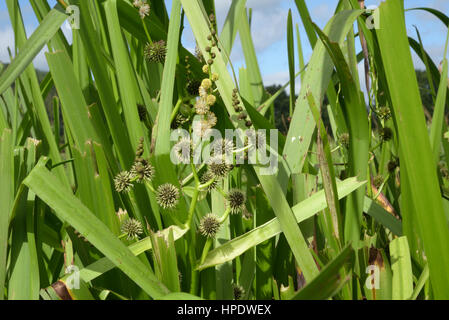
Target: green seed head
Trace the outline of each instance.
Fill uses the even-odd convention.
[[[385,127],[380,130],[379,135],[382,141],[386,142],[387,141],[391,140],[393,136],[393,132],[392,129],[388,127]]]
[[[201,219],[199,227],[199,230],[202,235],[205,236],[209,238],[215,238],[216,235],[220,228],[220,224],[219,217],[213,213],[209,213]]]
[[[242,211],[245,207],[246,198],[244,193],[241,191],[237,189],[233,189],[229,191],[228,196],[228,203],[232,214],[236,214]]]
[[[391,173],[395,171],[395,170],[399,165],[399,159],[397,158],[393,158],[395,159],[390,160],[387,165],[388,169],[389,172]]]
[[[232,140],[220,138],[212,143],[212,148],[215,155],[224,155],[231,154],[234,148],[234,144]]]
[[[130,191],[132,187],[132,183],[131,181],[132,177],[128,171],[123,171],[121,172],[115,176],[114,180],[115,190],[118,192],[128,192]]]
[[[245,291],[243,287],[240,285],[233,283],[233,288],[234,298],[235,300],[239,300],[245,295]]]
[[[350,147],[349,146],[350,137],[348,133],[343,133],[341,134],[339,139],[341,144],[346,148]]]
[[[135,162],[132,167],[130,171],[131,175],[134,177],[136,177],[138,182],[149,181],[153,180],[155,170],[153,166],[146,160],[142,159],[143,160],[137,161]]]
[[[143,229],[142,225],[138,220],[131,218],[129,218],[122,223],[121,228],[121,232],[127,234],[127,239],[130,240],[134,239],[138,239],[141,234],[143,233]]]
[[[177,187],[169,183],[165,183],[167,184],[160,185],[157,190],[156,200],[161,207],[165,209],[170,209],[175,208],[179,200],[179,191]]]
[[[209,159],[208,164],[208,169],[213,175],[215,177],[218,179],[224,178],[231,170],[232,166],[226,163],[225,158],[222,156],[214,156]]]
[[[378,110],[378,114],[379,118],[385,121],[386,121],[391,118],[391,109],[385,106],[384,107],[380,107]]]
[[[159,40],[161,41],[154,42],[151,44],[147,44],[145,48],[145,57],[149,62],[162,63],[165,61],[166,53],[167,52],[166,45],[164,40]]]
[[[139,104],[137,105],[139,118],[141,122],[145,121],[147,118],[147,110],[145,106],[141,104]]]

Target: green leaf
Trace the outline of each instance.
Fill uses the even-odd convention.
[[[424,118],[420,95],[408,41],[403,12],[402,2],[389,0],[380,6],[381,28],[377,32],[381,54],[389,89],[401,146],[400,150],[401,176],[402,181],[405,172],[406,177],[405,182],[410,192],[410,198],[414,209],[412,217],[410,212],[403,212],[403,220],[408,219],[418,228],[429,264],[430,276],[436,299],[449,298],[449,274],[445,271],[449,261],[449,253],[446,248],[446,244],[449,243],[449,232],[444,214],[436,172],[436,168]],[[405,234],[409,237],[416,237],[416,234]]]
[[[293,300],[322,300],[330,298],[336,294],[349,279],[349,277],[343,278],[340,275],[339,271],[352,256],[354,251],[349,244],[338,256],[323,268],[318,276],[291,298]]]
[[[330,82],[333,69],[332,61],[323,44],[320,41],[315,47],[307,68],[295,108],[283,153],[284,156],[289,166],[291,173],[300,173],[303,167],[310,144],[315,128],[315,122],[307,103],[306,93],[310,91],[317,102],[321,104],[324,94],[328,87]],[[361,10],[348,10],[339,13],[330,20],[324,29],[324,33],[327,34],[330,40],[342,43],[350,29],[353,23],[362,12]]]
[[[73,195],[64,189],[56,177],[48,171],[42,163],[39,163],[24,181],[24,184],[30,188],[38,197],[53,209],[58,218],[74,227],[77,231],[99,250],[119,268],[151,296],[157,298],[169,293],[168,289],[156,279],[155,275],[139,261],[127,247],[87,208]]]
[[[200,270],[229,261],[242,254],[249,249],[283,232],[277,217],[273,219],[241,236],[237,237],[215,249],[209,252],[204,262],[197,268]],[[323,189],[303,201],[299,203],[292,208],[298,223],[306,220],[327,207],[325,195]],[[360,182],[353,178],[349,178],[342,182],[337,182],[337,188],[340,199],[345,197],[352,192],[363,186],[366,182]]]
[[[11,63],[0,78],[0,94],[10,87],[11,85],[20,75],[24,71],[45,45],[55,34],[67,18],[67,16],[58,4],[53,10],[51,10],[22,48],[17,56]]]
[[[403,237],[397,238],[390,242],[389,249],[390,247],[390,254],[392,274],[392,299],[397,300],[404,300],[410,298],[413,292],[413,276],[412,269],[409,246],[408,247],[407,237]]]

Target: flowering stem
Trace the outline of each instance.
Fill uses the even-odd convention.
[[[182,182],[181,184],[183,187],[187,185],[194,177],[193,178],[193,173],[190,173]],[[199,166],[198,171],[200,171],[205,165],[205,163],[203,163]]]
[[[147,27],[144,21],[144,19],[141,19],[146,35],[150,44],[152,44],[153,43],[148,31]]]
[[[203,250],[200,261],[200,265],[204,262],[207,255],[212,245],[213,239],[214,238],[208,238],[203,248]]]
[[[215,178],[212,178],[212,179],[203,184],[199,185],[198,188],[200,190],[202,190],[208,187],[216,181]]]
[[[219,221],[221,225],[226,219],[227,219],[231,211],[231,209],[229,208],[227,208],[224,213],[222,217],[221,217]]]
[[[185,224],[186,227],[190,228],[191,226],[196,205],[199,194],[199,189],[200,183],[196,170],[194,163],[193,165],[193,161],[191,158],[191,165],[193,176],[194,177],[196,186],[194,192],[190,206],[188,214],[188,218]]]
[[[217,187],[217,191],[219,191],[225,199],[226,197],[227,199],[227,194],[219,187]]]
[[[59,3],[65,8],[69,7],[68,6],[65,2],[64,0],[58,0]]]
[[[122,239],[128,235],[125,233],[124,233],[119,236],[117,237],[120,239]]]
[[[175,106],[171,115],[170,122],[171,123],[173,122],[180,107],[182,103],[182,99],[178,99],[177,104]]]
[[[145,183],[148,188],[149,188],[151,192],[156,193],[155,189],[154,188],[150,182],[149,181],[145,181],[147,182]]]

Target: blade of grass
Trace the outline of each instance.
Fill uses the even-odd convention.
[[[380,12],[382,28],[377,31],[381,53],[391,98],[401,146],[400,163],[405,165],[412,201],[417,215],[411,218],[418,227],[428,261],[433,290],[437,299],[449,298],[449,274],[444,270],[449,263],[449,254],[445,247],[449,240],[449,232],[444,214],[435,167],[434,161],[426,127],[417,83],[408,41],[404,19],[402,2],[389,0],[380,6]]]
[[[63,221],[71,225],[93,245],[114,263],[119,268],[151,296],[157,298],[169,293],[168,289],[158,281],[153,273],[143,265],[121,241],[74,196],[64,189],[58,179],[45,168],[43,164],[39,163],[24,181],[24,184],[28,186],[41,199],[54,210],[55,214]]]
[[[407,239],[407,237],[402,237],[392,240],[389,246],[390,250],[391,265],[392,273],[393,273],[392,280],[392,300],[404,300],[410,298],[413,292],[413,277],[411,261]]]
[[[209,252],[204,262],[197,268],[200,270],[231,260],[240,255],[249,249],[275,236],[282,232],[278,219],[276,218],[271,220],[239,237],[235,238],[221,246]],[[325,195],[323,189],[303,201],[299,203],[292,208],[298,223],[303,221],[313,216],[327,207]],[[337,188],[340,199],[345,197],[355,190],[363,186],[366,182],[360,182],[353,178],[349,178],[342,182],[337,182]]]

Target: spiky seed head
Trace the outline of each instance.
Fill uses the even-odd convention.
[[[160,40],[160,41],[149,43],[146,45],[144,54],[146,59],[150,62],[161,63],[165,61],[167,49],[166,48],[166,44],[164,40]]]
[[[145,121],[147,117],[147,110],[145,106],[141,104],[139,104],[137,105],[139,118],[141,122]]]
[[[179,113],[178,113],[175,118],[175,120],[172,124],[172,128],[177,128],[181,126],[190,120],[189,119],[189,118]]]
[[[233,283],[233,287],[234,299],[236,300],[240,300],[245,295],[245,291],[243,287],[240,285]]]
[[[201,184],[204,184],[208,182],[214,178],[214,175],[209,171],[207,171],[201,176],[200,180]],[[216,178],[206,189],[208,191],[210,191],[214,189],[218,186],[218,182]]]
[[[393,132],[392,129],[388,127],[385,127],[380,130],[379,135],[382,141],[386,142],[387,141],[391,140],[393,136]]]
[[[387,121],[391,116],[391,111],[389,107],[384,106],[379,108],[378,113],[379,118],[385,121]]]
[[[127,171],[122,171],[115,176],[114,180],[115,190],[118,192],[128,192],[132,189],[132,184],[131,180],[132,180],[131,174]]]
[[[136,161],[133,165],[130,171],[130,172],[133,177],[136,177],[138,182],[149,181],[153,179],[155,171],[154,167],[146,160],[142,160],[140,161]]]
[[[212,143],[212,148],[215,156],[216,155],[226,155],[231,154],[234,148],[234,144],[232,140],[220,138]]]
[[[213,106],[216,102],[216,98],[215,95],[210,94],[210,95],[207,96],[206,101],[209,106]]]
[[[129,240],[138,239],[139,237],[143,232],[143,228],[141,222],[133,218],[128,218],[122,223],[121,228],[121,232],[127,235],[127,239]]]
[[[211,77],[211,79],[214,83],[215,82],[219,80],[219,75],[217,73],[213,73]]]
[[[170,209],[175,208],[179,200],[179,191],[177,187],[172,184],[168,183],[161,185],[157,188],[157,193],[156,198],[158,203],[162,208],[166,209]]]
[[[344,147],[348,148],[349,146],[349,141],[350,137],[348,133],[342,133],[340,136],[340,142]]]
[[[205,115],[209,110],[210,109],[209,105],[206,100],[207,99],[201,98],[199,98],[196,102],[195,106],[195,110],[197,114],[201,115]]]
[[[380,175],[378,175],[373,178],[373,185],[377,188],[379,188],[382,184],[384,180],[382,176]]]
[[[399,159],[397,158],[393,158],[395,159],[390,160],[387,165],[388,170],[390,173],[394,172],[394,171],[399,165]]]
[[[218,179],[224,178],[227,174],[231,171],[232,167],[230,164],[227,164],[225,158],[222,156],[215,156],[208,159],[208,169],[213,175],[215,177]]]
[[[207,90],[211,88],[212,86],[212,81],[210,79],[206,78],[207,79],[203,79],[201,85],[205,90]]]
[[[186,89],[189,94],[189,95],[193,96],[197,96],[198,94],[198,88],[200,87],[201,83],[199,80],[193,79],[195,80],[190,80],[187,84]]]
[[[139,10],[139,14],[141,18],[142,19],[143,19],[147,16],[149,16],[150,12],[150,5],[146,3],[144,3],[140,6]]]
[[[233,189],[229,191],[228,196],[228,203],[232,214],[236,214],[242,211],[245,207],[246,198],[245,194],[241,191],[237,189]]]
[[[173,150],[175,154],[175,155],[179,162],[186,164],[190,163],[190,159],[192,155],[193,151],[193,147],[191,138],[184,137],[174,145]]]
[[[220,224],[219,217],[213,213],[209,213],[202,218],[199,225],[199,230],[202,235],[207,237],[210,238],[215,238],[216,235],[220,228]]]
[[[207,74],[209,73],[209,66],[208,65],[204,65],[202,68],[202,71]]]

